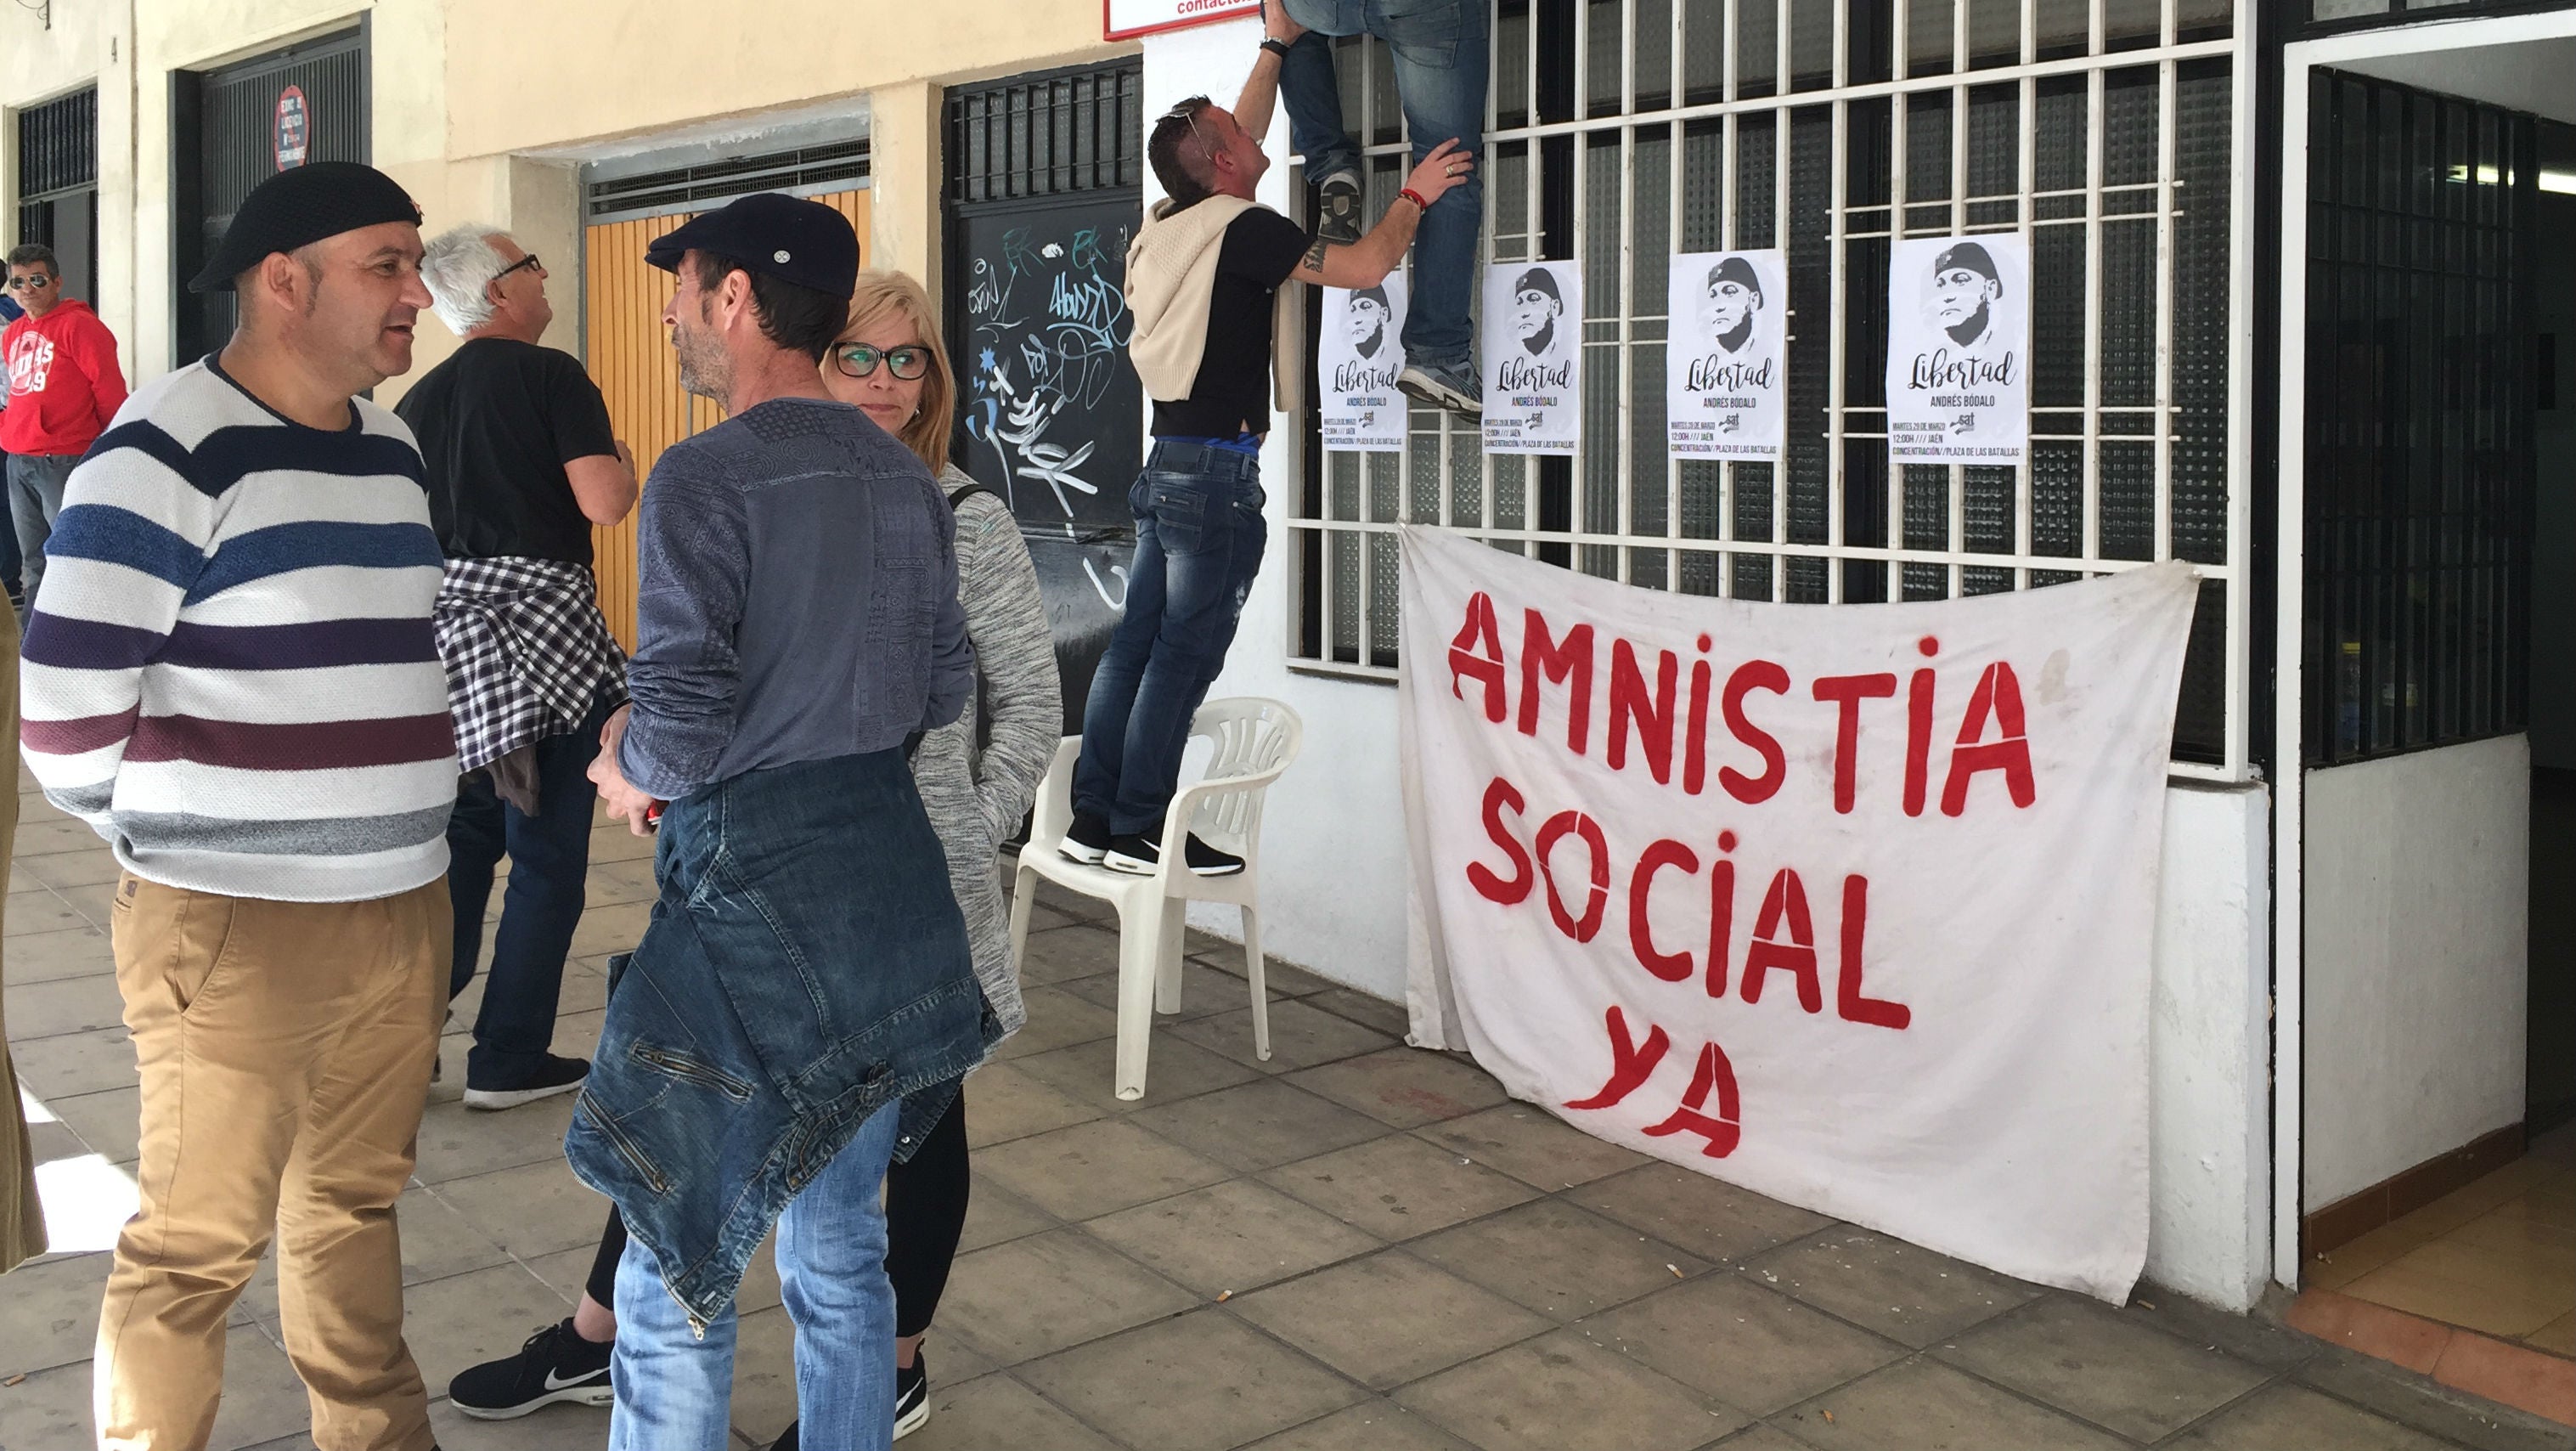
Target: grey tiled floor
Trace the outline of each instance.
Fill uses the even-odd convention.
[[[1238,951],[1196,938],[1181,1015],[1157,1024],[1147,1098],[1123,1104],[1110,1094],[1116,940],[1077,898],[1042,897],[1027,970],[1032,1022],[967,1088],[978,1185],[962,1254],[929,1349],[936,1410],[911,1448],[1331,1451],[1690,1451],[1694,1448],[2021,1451],[2151,1446],[2253,1451],[2570,1447],[2576,1437],[2256,1321],[2208,1313],[2151,1290],[2123,1311],[2018,1283],[1590,1140],[1504,1094],[1466,1060],[1403,1048],[1401,1009],[1274,965],[1273,1060],[1254,1061]],[[101,930],[112,863],[88,832],[28,796],[6,915],[7,1016],[13,1054],[46,1122],[35,1129],[51,1206],[73,1243],[0,1283],[0,1447],[18,1451],[84,1446],[97,1303],[134,1145],[135,1082]],[[455,1098],[466,1038],[453,1033],[421,1134],[417,1183],[403,1203],[410,1343],[434,1386],[568,1312],[605,1210],[559,1156],[570,1100],[469,1116]],[[304,1446],[305,1402],[275,1337],[273,1281],[265,1269],[235,1312],[216,1447]],[[606,830],[595,837],[591,902],[565,983],[558,1051],[585,1052],[598,1036],[605,957],[639,933],[652,884],[641,841]],[[734,1422],[743,1447],[765,1446],[792,1414],[791,1330],[764,1257],[747,1280]],[[498,1425],[465,1420],[441,1400],[433,1415],[448,1451],[602,1446],[607,1413],[564,1406]]]

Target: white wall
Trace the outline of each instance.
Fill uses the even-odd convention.
[[[2147,1274],[2161,1285],[2234,1311],[2249,1308],[2268,1268],[2268,798],[2261,789],[2176,789],[2169,790],[2152,1014],[2151,1234]],[[1214,695],[1257,694],[1287,701],[1306,722],[1305,753],[1271,794],[1262,845],[1264,945],[1269,952],[1381,997],[1402,1000],[1405,970],[1404,845],[1397,776],[1395,691],[1387,686],[1293,671],[1287,663],[1295,628],[1288,520],[1301,473],[1294,428],[1278,415],[1261,463],[1268,494],[1269,552]],[[1259,41],[1258,23],[1247,19],[1145,38],[1143,87],[1146,116],[1199,91],[1230,107]],[[1266,143],[1274,164],[1261,199],[1291,214],[1284,116]],[[1239,936],[1232,908],[1200,908],[1192,922],[1229,937]]]
[[[2520,735],[2310,772],[2305,777],[2305,1112],[2302,1205],[2311,1212],[2524,1117],[2527,1011],[2527,901],[2530,754]]]
[[[2162,1286],[2231,1310],[2250,1309],[2268,1275],[2270,1190],[2268,793],[2261,787],[2228,788],[2177,785],[2168,789],[2150,1008],[2150,1236],[2145,1275]]]

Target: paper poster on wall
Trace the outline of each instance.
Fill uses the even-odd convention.
[[[1787,294],[1785,254],[1776,250],[1679,254],[1672,259],[1668,282],[1667,405],[1669,452],[1673,458],[1769,458],[1777,456],[1785,440],[1784,353]]]
[[[1898,240],[1891,258],[1887,375],[1890,460],[1897,462],[2015,465],[2027,458],[2030,268],[2027,242],[2015,233]]]
[[[1318,393],[1322,444],[1328,452],[1401,451],[1407,442],[1408,404],[1394,383],[1404,365],[1401,335],[1406,314],[1406,282],[1402,273],[1391,273],[1380,285],[1362,289],[1325,288],[1323,292],[1323,315],[1317,349]]]
[[[1494,263],[1487,268],[1483,291],[1483,448],[1491,454],[1572,454],[1581,436],[1582,275],[1577,262]]]

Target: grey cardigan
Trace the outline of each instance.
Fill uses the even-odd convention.
[[[998,849],[1031,806],[1038,784],[1054,759],[1062,723],[1061,687],[1050,628],[1033,563],[1008,505],[989,492],[978,492],[956,506],[955,547],[959,594],[984,691],[969,692],[965,710],[954,722],[927,733],[914,756],[913,772],[931,822],[946,851],[952,888],[967,925],[976,975],[1006,1034],[1022,1027],[1026,1016],[1008,947],[1008,904],[998,879]],[[937,481],[950,494],[974,481],[952,464]],[[990,705],[989,740],[978,749],[978,710]]]

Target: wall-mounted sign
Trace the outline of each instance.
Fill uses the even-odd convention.
[[[1483,295],[1483,445],[1488,453],[1572,455],[1581,437],[1583,281],[1578,263],[1538,261],[1492,264],[1486,270]]]
[[[1120,40],[1240,16],[1259,14],[1259,0],[1104,0],[1104,37],[1109,40]]]
[[[1322,444],[1330,452],[1402,451],[1406,443],[1409,403],[1394,385],[1405,364],[1401,338],[1407,309],[1406,278],[1401,272],[1389,274],[1379,286],[1356,290],[1328,288],[1323,292],[1323,320],[1317,348],[1318,392]]]
[[[309,152],[311,135],[311,118],[305,94],[298,86],[290,84],[281,91],[275,105],[273,133],[273,147],[277,168],[281,171],[305,164]]]
[[[1776,250],[1725,253],[1684,253],[1672,258],[1668,288],[1669,327],[1666,382],[1669,454],[1675,458],[1772,458],[1780,452],[1785,438],[1784,347],[1788,299],[1785,254]]]
[[[1893,248],[1890,271],[1889,344],[1886,377],[1890,459],[1899,462],[2011,465],[2025,460],[2028,443],[2028,360],[2031,319],[2028,241],[2015,233],[1899,240]]]

